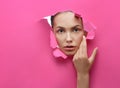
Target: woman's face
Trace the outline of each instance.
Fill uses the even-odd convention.
[[[78,49],[82,40],[84,33],[82,22],[82,20],[80,19],[75,17],[74,13],[70,12],[64,12],[62,13],[61,13],[56,16],[55,15],[54,21],[54,25],[53,27],[55,36],[58,44],[61,51],[67,55],[74,55]]]

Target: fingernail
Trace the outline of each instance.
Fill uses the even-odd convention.
[[[98,47],[96,47],[96,50],[98,50]]]
[[[85,39],[85,36],[82,37]]]

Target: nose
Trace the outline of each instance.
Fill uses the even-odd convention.
[[[66,37],[66,41],[67,43],[71,43],[72,41],[72,37],[70,33],[67,33]]]

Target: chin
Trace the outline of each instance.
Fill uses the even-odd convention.
[[[74,56],[77,50],[78,49],[76,49],[72,51],[66,51],[63,49],[60,50],[66,55],[69,56]]]
[[[73,56],[75,53],[75,51],[69,51],[67,52],[63,52],[68,56]]]

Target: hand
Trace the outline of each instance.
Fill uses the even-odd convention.
[[[74,56],[73,58],[73,62],[75,67],[78,74],[84,74],[82,75],[88,74],[91,67],[93,63],[97,52],[97,48],[94,49],[90,57],[88,58],[87,52],[87,48],[86,39],[84,35],[83,38],[78,50]]]

